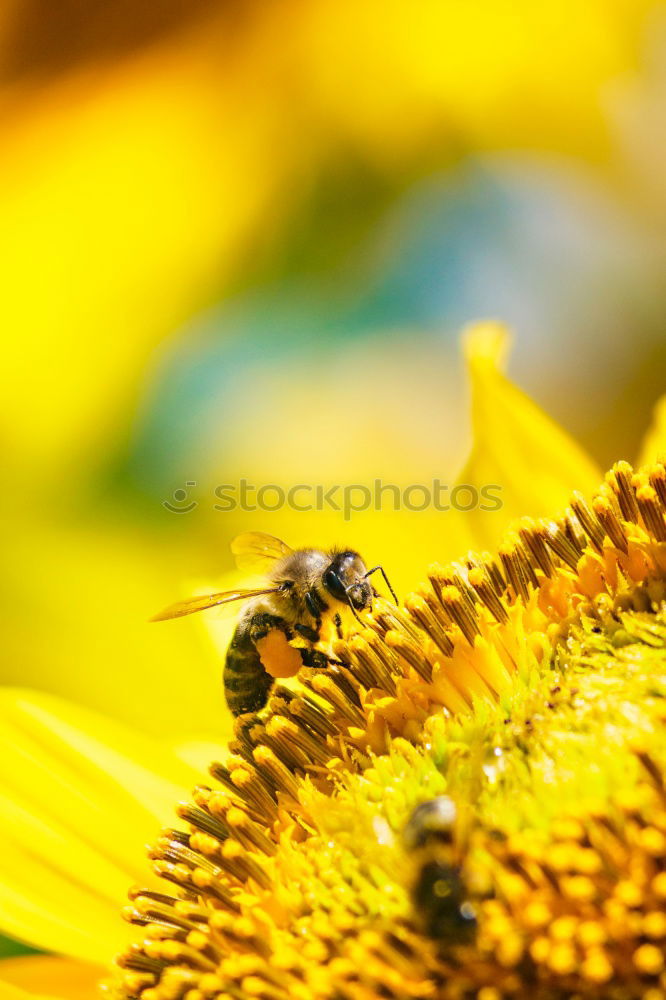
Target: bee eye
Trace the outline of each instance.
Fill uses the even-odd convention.
[[[342,601],[346,599],[342,583],[336,572],[332,569],[328,569],[323,576],[323,583],[325,587],[331,595]]]

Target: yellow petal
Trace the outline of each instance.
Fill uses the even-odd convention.
[[[498,540],[509,521],[521,516],[552,516],[567,505],[572,491],[594,492],[601,478],[601,471],[579,446],[527,396],[507,379],[503,371],[510,344],[510,333],[499,323],[486,321],[469,328],[464,337],[464,347],[471,383],[473,443],[470,457],[459,479],[459,483],[469,483],[478,489],[483,501],[483,490],[493,486],[502,503],[501,509],[483,509],[483,503],[468,515],[478,544],[491,545]]]
[[[5,557],[3,599],[0,603],[0,630],[4,637],[0,683],[37,688],[79,702],[159,739],[171,732],[177,740],[224,739],[230,729],[222,683],[222,663],[219,652],[203,645],[196,622],[153,624],[147,620],[167,603],[188,594],[181,581],[195,561],[191,553],[181,552],[164,540],[145,538],[138,530],[102,521],[73,524],[65,519],[41,520],[33,511],[7,510],[4,533],[0,528],[0,549]],[[210,590],[216,590],[215,581],[206,581]],[[39,585],[35,579],[35,567],[39,567]]]
[[[227,752],[226,747],[208,741],[185,741],[187,742],[170,744],[170,748],[174,755],[186,764],[205,774],[211,761],[224,759]]]
[[[49,695],[8,689],[0,694],[0,930],[16,938],[43,949],[94,962],[107,963],[128,937],[118,914],[132,882],[152,883],[143,847],[163,825],[172,823],[174,803],[185,797],[193,785],[202,780],[202,773],[188,766],[167,748],[102,716]]]
[[[659,399],[654,408],[652,423],[645,436],[641,449],[637,465],[641,466],[653,463],[658,460],[663,460],[666,455],[666,394]]]
[[[61,997],[56,998],[53,994],[36,994],[32,991],[27,991],[20,987],[17,987],[11,984],[0,981],[0,1000],[65,1000]]]
[[[108,971],[101,967],[52,956],[38,955],[7,959],[0,963],[0,1000],[51,1000],[55,998],[66,1000],[90,1000],[97,995],[97,985],[108,976]]]

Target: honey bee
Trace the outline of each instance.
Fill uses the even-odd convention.
[[[341,636],[341,606],[348,607],[358,620],[358,611],[369,609],[376,594],[368,578],[377,571],[381,572],[394,600],[397,600],[383,568],[379,565],[368,570],[359,554],[352,550],[292,549],[282,541],[268,534],[251,532],[238,535],[230,546],[240,569],[264,570],[268,585],[258,589],[240,589],[209,594],[173,604],[154,617],[152,621],[168,620],[232,602],[245,601],[226,656],[223,678],[226,699],[233,716],[258,711],[265,706],[275,679],[294,676],[302,665],[324,669],[336,661],[315,646],[320,640],[324,617],[332,618],[337,632]],[[297,636],[302,644],[297,647],[289,644]]]
[[[454,834],[457,815],[455,804],[446,796],[441,796],[416,806],[404,830],[403,837],[405,845],[416,861],[417,875],[413,889],[413,900],[425,933],[442,944],[463,944],[472,940],[476,930],[476,911],[469,898]]]

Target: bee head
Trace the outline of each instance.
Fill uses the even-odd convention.
[[[373,593],[372,587],[367,578],[367,570],[358,553],[351,551],[344,551],[333,555],[332,560],[323,575],[322,581],[325,588],[332,597],[356,610],[363,610],[371,605]]]
[[[422,803],[415,808],[410,817],[403,832],[403,836],[406,846],[411,849],[420,848],[435,840],[444,843],[452,841],[454,827],[456,820],[456,808],[454,802],[447,796],[440,796]]]

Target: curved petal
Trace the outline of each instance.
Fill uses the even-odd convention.
[[[3,960],[0,964],[0,1000],[73,1000],[90,1000],[95,996],[98,985],[108,973],[101,967],[52,956],[38,955]]]
[[[175,802],[186,797],[193,785],[201,781],[202,773],[184,763],[168,748],[102,716],[49,695],[18,690],[0,691],[0,930],[36,947],[93,962],[107,963],[128,937],[118,913],[133,882],[151,883],[144,845],[153,838],[160,827],[173,820]]]
[[[37,688],[80,703],[161,740],[171,732],[176,740],[223,739],[229,730],[229,714],[225,706],[218,653],[203,644],[196,625],[157,625],[147,621],[159,608],[179,597],[184,567],[172,545],[121,526],[90,522],[73,524],[67,519],[49,521],[16,509],[0,513],[0,549],[6,558],[0,614],[0,631],[4,635],[0,682],[5,685]]]
[[[36,994],[32,991],[27,991],[22,988],[0,980],[0,1000],[65,1000],[61,997],[56,997],[52,994],[47,995],[43,994]]]
[[[652,422],[643,440],[637,464],[639,466],[646,465],[666,457],[666,394],[657,401],[654,409]]]
[[[473,325],[464,335],[464,349],[471,383],[473,448],[458,482],[471,484],[481,491],[489,486],[500,487],[493,492],[501,497],[502,509],[483,511],[483,504],[469,515],[476,538],[489,545],[497,541],[509,521],[520,516],[550,516],[567,505],[572,491],[593,492],[601,478],[601,472],[581,448],[526,395],[509,381],[503,371],[510,344],[510,333],[499,323],[488,321]]]

